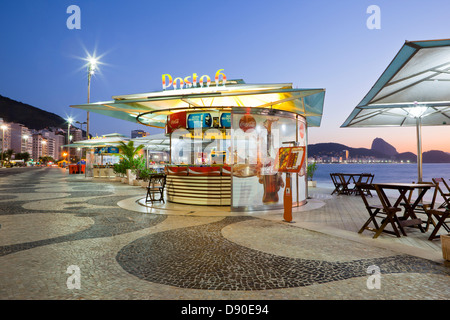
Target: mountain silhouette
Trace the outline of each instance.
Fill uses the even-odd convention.
[[[28,104],[22,103],[0,95],[0,117],[6,122],[11,122],[23,124],[30,129],[40,130],[49,127],[55,127],[64,128],[68,125],[65,119],[55,114],[35,107]]]
[[[372,143],[371,150],[377,151],[383,154],[391,156],[395,156],[399,154],[398,153],[395,147],[394,147],[382,139],[380,138],[375,138]]]
[[[318,158],[319,157],[336,157],[334,158],[344,157],[347,151],[350,158],[356,159],[361,159],[371,157],[380,160],[385,160],[409,162],[417,162],[417,155],[411,152],[398,153],[395,147],[380,138],[375,138],[372,143],[372,147],[370,149],[364,148],[354,148],[338,143],[321,143],[308,145],[308,157]],[[450,163],[450,154],[437,150],[430,150],[432,151],[423,152],[422,155],[423,163]]]

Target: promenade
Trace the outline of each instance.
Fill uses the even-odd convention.
[[[318,188],[310,189],[311,198],[305,206],[293,209],[293,223],[282,222],[283,211],[243,213],[230,212],[229,208],[185,206],[170,204],[157,204],[152,208],[145,207],[138,201],[145,196],[145,189],[112,181],[88,178],[81,175],[69,175],[63,168],[40,168],[0,169],[0,300],[68,300],[77,299],[100,300],[229,300],[395,300],[399,299],[428,300],[448,300],[450,296],[450,268],[444,262],[439,241],[427,241],[428,234],[413,229],[406,237],[397,238],[383,234],[377,239],[372,239],[372,232],[356,233],[368,217],[360,197],[330,195],[331,190]],[[372,270],[378,270],[376,280]]]

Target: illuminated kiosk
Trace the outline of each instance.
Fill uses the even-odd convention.
[[[284,176],[278,172],[278,151],[280,147],[303,146],[306,152],[308,127],[320,126],[325,94],[325,89],[294,89],[291,84],[247,84],[240,80],[227,80],[223,74],[223,80],[210,83],[207,75],[199,78],[207,81],[196,83],[196,74],[193,83],[179,78],[172,80],[169,75],[163,75],[163,91],[129,95],[114,96],[113,101],[71,106],[78,108],[121,119],[163,129],[170,140],[170,165],[166,166],[167,180],[167,201],[190,205],[213,205],[230,206],[232,211],[251,211],[283,208]],[[304,161],[299,172],[291,175],[292,201],[294,207],[306,203],[307,193],[306,160]],[[176,88],[168,89],[167,82]]]

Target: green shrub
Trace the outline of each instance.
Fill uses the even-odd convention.
[[[307,176],[309,181],[312,181],[313,179],[314,174],[317,169],[317,164],[318,163],[314,162],[307,165]]]
[[[126,173],[126,166],[124,162],[120,161],[119,163],[115,163],[113,166],[113,169],[114,173],[119,174],[121,176],[125,175]]]

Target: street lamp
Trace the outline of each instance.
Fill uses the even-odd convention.
[[[87,124],[87,122],[83,122],[78,121],[74,122],[80,125],[80,129],[82,132],[82,126],[85,124]]]
[[[21,151],[23,152],[28,152],[28,147],[27,142],[29,137],[30,136],[26,135],[21,136],[25,139],[24,140],[25,151],[23,151],[23,148],[20,149],[22,149]]]
[[[67,139],[67,143],[68,147],[67,147],[68,159],[70,159],[70,146],[69,148],[70,140],[70,127],[73,121],[73,119],[69,117],[67,120],[68,124]]]
[[[43,158],[45,156],[47,156],[47,151],[46,146],[47,142],[46,140],[42,140],[41,142],[42,146],[42,154]]]
[[[75,122],[80,125],[80,129],[82,133],[82,128],[84,124],[87,124],[87,122],[83,122],[77,121]],[[81,160],[83,157],[83,151],[81,151],[80,158]]]
[[[4,149],[4,141],[5,131],[8,127],[6,125],[2,125],[1,128],[3,130],[2,141],[2,146],[1,161],[1,166],[3,166]]]
[[[90,56],[87,58],[88,64],[87,63],[88,81],[88,97],[87,102],[89,105],[90,101],[90,88],[91,78],[95,73],[96,68],[97,70],[98,60],[98,59],[94,57]],[[89,139],[89,123],[90,119],[89,118],[90,114],[88,110],[87,112],[87,122],[86,131],[87,139]]]

